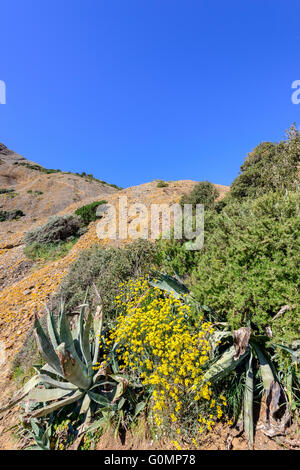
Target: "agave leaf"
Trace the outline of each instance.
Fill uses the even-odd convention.
[[[126,390],[128,385],[128,381],[125,379],[123,379],[119,381],[117,387],[116,386],[116,391],[112,401],[112,403],[114,403],[124,394]]]
[[[45,333],[38,319],[36,314],[35,319],[34,332],[37,343],[38,348],[40,353],[43,358],[57,373],[62,374],[62,370],[61,368],[59,359],[51,343]]]
[[[110,401],[102,395],[89,391],[87,393],[91,400],[95,401],[94,402],[103,406],[107,406],[110,405]]]
[[[47,375],[40,374],[42,375],[38,376],[40,377],[40,382],[39,384],[47,385],[51,385],[53,387],[63,389],[61,390],[73,391],[77,389],[77,386],[73,384],[72,383],[59,381],[52,378]]]
[[[83,356],[87,366],[90,374],[92,375],[92,365],[91,348],[89,338],[90,340],[90,331],[93,318],[90,311],[89,310],[85,323],[84,328],[81,328],[80,335],[80,344]]]
[[[64,390],[57,388],[55,389],[35,389],[30,392],[28,396],[28,399],[36,402],[40,402],[42,403],[60,399],[64,397],[69,394],[70,394],[70,390]]]
[[[83,400],[79,414],[86,414],[90,408],[91,402],[91,400],[87,393]]]
[[[286,426],[287,426],[290,419],[289,399],[286,395],[282,387],[276,378],[266,356],[257,344],[252,344],[255,350],[259,360],[261,373],[265,391],[266,413],[266,426],[262,425],[261,428],[264,433],[270,437],[273,437],[277,435],[284,434]],[[285,411],[280,420],[276,419],[276,414],[280,407],[280,400],[282,396],[285,398]]]
[[[215,382],[225,377],[231,373],[248,355],[248,350],[235,361],[235,354],[236,354],[234,346],[233,346],[226,351],[225,351],[219,360],[212,365],[204,375],[204,381],[208,381]]]
[[[189,293],[189,291],[185,285],[175,278],[165,274],[159,273],[155,273],[156,279],[149,282],[150,286],[157,287],[162,290],[174,295],[174,297],[179,298],[183,295]]]
[[[32,412],[28,415],[23,418],[27,419],[37,418],[45,416],[63,407],[78,401],[84,396],[84,392],[78,391],[71,396],[67,398],[51,404],[47,406]]]
[[[58,332],[52,312],[47,308],[48,315],[47,316],[47,326],[49,335],[54,349],[56,349],[60,343],[61,342],[60,339]]]
[[[103,386],[105,385],[116,386],[115,382],[107,381],[108,380],[103,380],[96,383],[96,384],[91,387],[90,388],[89,390],[91,391],[98,388]]]
[[[61,343],[56,350],[61,366],[65,379],[67,380],[81,389],[86,390],[91,386],[92,378],[87,376],[87,370],[85,366],[77,358],[77,354],[74,358],[73,351],[73,347],[71,352],[67,347],[65,343]]]
[[[87,288],[83,304],[81,305],[81,309],[78,324],[78,339],[79,341],[83,333],[84,319],[86,309],[88,306],[87,300],[89,288]]]
[[[42,439],[43,432],[42,431],[41,427],[33,420],[32,419],[30,423],[35,437]]]
[[[40,380],[41,380],[39,375],[36,375],[28,381],[26,385],[12,397],[12,398],[4,407],[0,408],[0,413],[1,413],[8,410],[20,402],[27,396],[30,391],[40,384]]]
[[[246,436],[248,443],[249,449],[253,449],[254,440],[253,419],[253,380],[252,359],[253,357],[251,353],[247,361],[246,372],[246,378],[244,394],[244,427]]]
[[[58,376],[64,378],[63,372],[59,373],[52,367],[49,364],[45,364],[41,369],[40,371],[45,373],[46,374],[50,377],[54,377],[56,378]]]
[[[145,408],[147,404],[147,402],[145,401],[141,401],[143,402],[139,402],[136,406],[135,409],[134,418],[136,418]]]
[[[270,390],[272,384],[275,380],[275,378],[271,367],[266,357],[263,353],[259,346],[255,343],[253,343],[253,347],[257,355],[260,364],[260,368],[264,387],[266,393],[268,394]]]
[[[93,364],[96,364],[98,360],[99,353],[100,347],[100,337],[102,332],[103,322],[103,309],[102,304],[101,304],[97,306],[96,312],[94,316],[94,324],[95,344],[95,348],[93,360]]]
[[[71,353],[72,358],[77,360],[83,367],[84,365],[77,354],[72,335],[69,323],[66,316],[64,312],[61,313],[60,327],[59,334],[60,334],[61,342],[65,344],[65,348]]]
[[[216,349],[219,344],[219,342],[223,339],[228,337],[232,337],[232,332],[230,331],[214,331],[209,337],[209,341],[211,345],[211,352],[213,353]]]

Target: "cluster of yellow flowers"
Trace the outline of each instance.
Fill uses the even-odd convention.
[[[138,374],[144,386],[148,386],[153,389],[153,417],[157,427],[166,427],[178,435],[183,434],[180,425],[184,420],[184,415],[189,412],[188,408],[198,406],[200,400],[204,401],[210,412],[208,419],[200,414],[198,418],[198,433],[212,429],[216,422],[223,414],[220,403],[226,405],[225,397],[219,397],[218,402],[212,396],[211,384],[203,382],[203,367],[209,359],[209,336],[213,331],[213,325],[200,317],[192,325],[191,318],[191,308],[184,299],[179,299],[171,294],[167,294],[156,287],[151,287],[145,277],[120,285],[120,294],[116,299],[116,304],[118,308],[118,314],[116,326],[110,333],[109,339],[106,344],[107,349],[113,343],[118,345],[119,360],[128,371]]]

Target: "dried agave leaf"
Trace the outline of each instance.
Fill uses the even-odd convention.
[[[234,359],[237,360],[246,352],[249,342],[251,334],[251,328],[247,327],[243,327],[233,332],[233,342],[235,350],[235,354]]]

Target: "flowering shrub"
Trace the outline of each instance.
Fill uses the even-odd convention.
[[[185,441],[193,441],[196,446],[200,434],[207,430],[212,430],[216,422],[223,414],[222,407],[227,404],[224,396],[214,397],[210,382],[203,382],[203,371],[208,360],[210,347],[208,339],[213,331],[212,324],[200,317],[195,321],[191,320],[191,307],[182,299],[167,294],[156,287],[150,287],[146,279],[141,278],[121,285],[121,293],[116,299],[118,314],[115,328],[111,331],[107,346],[108,351],[113,343],[117,344],[118,358],[123,368],[141,382],[142,386],[152,391],[152,406],[151,415],[155,428],[163,433],[167,432],[169,437],[176,438]],[[175,447],[179,446],[178,441],[174,441]]]

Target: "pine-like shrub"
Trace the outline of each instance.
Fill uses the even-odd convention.
[[[87,225],[91,222],[96,220],[97,218],[96,213],[97,209],[100,205],[105,204],[108,202],[104,200],[100,200],[102,201],[96,201],[90,204],[85,205],[79,208],[75,211],[75,214],[80,217],[85,225]]]

